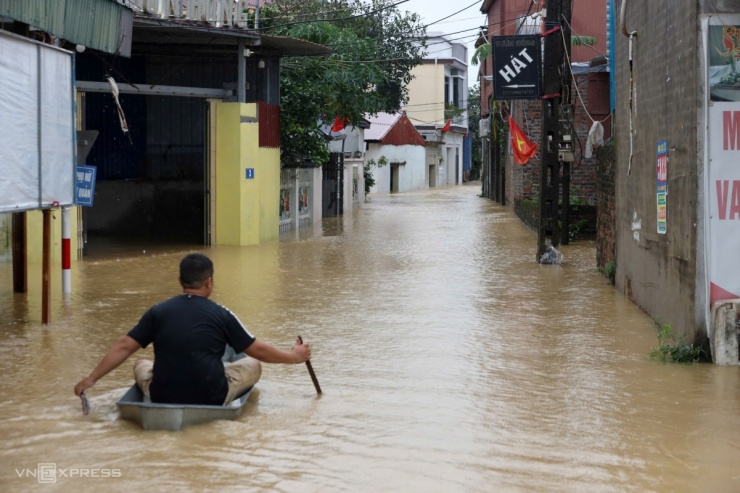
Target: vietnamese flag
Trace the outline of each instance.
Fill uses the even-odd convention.
[[[345,128],[346,123],[346,119],[342,118],[341,119],[339,115],[336,115],[334,124],[331,128],[332,133],[333,132],[338,132]]]
[[[537,146],[530,141],[524,133],[518,126],[509,114],[508,119],[510,128],[511,144],[516,164],[524,165],[537,153]]]
[[[440,130],[442,131],[440,132],[446,132],[450,130],[452,121],[452,118],[450,118],[446,123]]]

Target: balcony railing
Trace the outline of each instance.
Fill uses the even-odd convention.
[[[159,18],[188,20],[208,23],[215,27],[229,26],[243,28],[257,28],[259,23],[259,11],[260,5],[265,3],[263,0],[128,0],[133,5],[136,12]]]

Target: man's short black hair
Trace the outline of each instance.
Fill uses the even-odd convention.
[[[183,258],[180,264],[180,281],[183,288],[188,288],[197,289],[201,287],[209,277],[213,276],[213,263],[207,256],[198,253],[189,254]]]

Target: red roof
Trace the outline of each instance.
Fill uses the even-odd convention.
[[[414,145],[425,146],[426,142],[421,136],[409,119],[402,113],[393,114],[385,113],[380,113],[376,116],[366,118],[370,123],[370,128],[365,131],[364,137],[366,141],[377,141],[384,145]]]

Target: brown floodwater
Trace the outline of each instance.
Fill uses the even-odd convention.
[[[111,343],[128,331],[151,304],[177,293],[177,264],[190,247],[91,247],[91,255],[73,265],[73,295],[63,300],[58,272],[53,273],[52,324],[41,326],[39,265],[29,266],[30,293],[13,295],[10,264],[0,266],[0,492],[53,491],[414,492],[740,492],[740,368],[702,364],[686,365],[660,364],[648,356],[657,341],[655,324],[596,272],[594,243],[578,242],[562,248],[563,265],[535,264],[536,236],[509,211],[479,196],[478,185],[373,197],[365,207],[313,229],[258,246],[205,248],[216,265],[214,300],[231,308],[259,338],[288,350],[299,333],[314,346],[312,363],[325,394],[317,397],[305,366],[264,365],[262,380],[238,420],[210,422],[177,432],[147,431],[119,418],[115,402],[132,383],[132,363],[126,362],[88,391],[92,412],[84,417],[72,386],[94,367]],[[43,464],[56,466],[55,484],[40,484],[31,474]],[[77,477],[85,471],[114,477]]]

